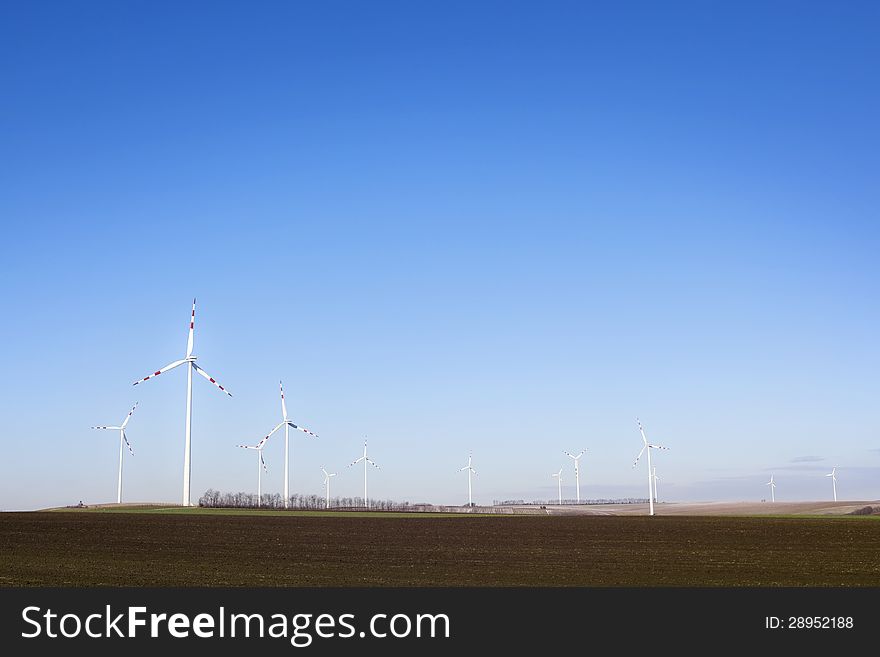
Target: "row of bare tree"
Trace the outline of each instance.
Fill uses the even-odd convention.
[[[265,493],[258,499],[256,494],[242,492],[232,493],[225,493],[209,488],[199,499],[198,503],[200,507],[213,508],[257,508],[284,509],[284,499],[279,493]],[[320,510],[326,508],[326,497],[314,494],[293,494],[289,500],[288,508],[294,510]],[[365,508],[364,499],[358,496],[353,497],[331,497],[329,503],[329,509],[344,509]],[[408,510],[412,507],[409,502],[400,503],[390,500],[379,500],[371,499],[369,505],[371,510],[384,511],[393,511]]]

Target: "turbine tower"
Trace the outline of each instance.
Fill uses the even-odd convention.
[[[552,478],[556,478],[558,482],[558,502],[561,506],[562,502],[561,489],[563,467],[556,473],[551,474]]]
[[[366,508],[369,509],[369,501],[367,495],[367,464],[372,464],[377,470],[380,467],[367,456],[367,442],[365,439],[364,444],[364,450],[363,455],[348,465],[349,468],[362,461],[364,462],[364,503]]]
[[[232,395],[212,377],[195,363],[197,358],[193,353],[195,305],[195,298],[193,304],[185,358],[174,362],[137,381],[132,385],[137,385],[183,364],[187,364],[187,385],[185,431],[185,443],[182,506],[192,506],[190,492],[191,470],[191,431],[192,409],[192,375],[194,371],[206,379],[220,390],[231,397]]]
[[[473,455],[469,454],[467,466],[460,468],[459,472],[467,470],[468,476],[468,507],[471,508],[473,507],[472,498],[472,492],[471,475],[477,475],[476,471],[472,466],[472,456]]]
[[[92,429],[119,430],[120,434],[119,453],[118,480],[117,503],[122,503],[122,484],[123,462],[123,443],[128,446],[130,453],[134,455],[132,448],[125,435],[125,428],[138,404],[136,403],[124,420],[120,426],[93,426]]]
[[[584,449],[576,456],[566,451],[564,453],[570,458],[574,460],[574,466],[576,481],[576,495],[577,503],[580,504],[579,474],[579,460],[585,453],[586,449]]]
[[[330,478],[337,475],[334,473],[328,473],[322,465],[321,469],[324,475],[324,479],[323,483],[326,491],[326,503],[325,508],[329,509],[330,497]]]
[[[289,428],[297,429],[317,439],[318,435],[307,429],[297,425],[289,419],[287,412],[283,389],[283,383],[279,382],[280,390],[282,413],[282,422],[277,425],[266,437],[267,439],[283,426],[285,430],[284,482],[284,507],[288,509],[289,503],[289,437]]]
[[[833,488],[833,498],[835,502],[837,501],[836,484],[837,479],[836,476],[836,465],[831,473],[824,475],[827,477],[831,477]]]
[[[258,454],[258,487],[257,506],[261,507],[261,480],[262,470],[268,472],[263,456],[262,452],[266,442],[268,440],[268,436],[262,439],[257,445],[252,446],[241,444],[237,446],[241,448],[256,450]]]
[[[656,466],[653,466],[652,470],[653,492],[654,500],[655,504],[658,503],[659,498],[657,492],[657,483],[660,479],[656,473]]]
[[[639,419],[637,417],[637,422],[643,442],[643,446],[634,462],[632,467],[636,466],[643,453],[647,451],[648,474],[649,492],[649,515],[654,516],[654,490],[652,478],[651,449],[659,449],[668,450],[668,448],[659,445],[649,444],[646,438],[643,428]]]
[[[770,481],[765,484],[766,485],[770,486],[771,494],[771,502],[775,502],[775,489],[776,485],[774,481],[774,477],[771,473],[771,476]]]

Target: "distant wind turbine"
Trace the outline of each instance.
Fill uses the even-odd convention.
[[[192,506],[190,491],[191,473],[191,431],[192,409],[192,376],[193,370],[206,379],[220,390],[231,397],[231,393],[222,386],[204,370],[195,363],[197,356],[193,355],[195,304],[195,298],[193,304],[185,358],[175,361],[156,371],[152,374],[135,381],[133,385],[139,384],[186,363],[187,367],[187,385],[185,431],[185,444],[182,506]]]
[[[318,435],[307,429],[297,425],[289,419],[287,412],[282,382],[280,382],[280,394],[283,420],[265,437],[268,438],[283,426],[285,430],[284,482],[284,507],[288,509],[289,503],[289,428],[297,429],[317,439]]]
[[[771,494],[771,502],[775,502],[775,489],[776,485],[774,481],[774,477],[775,476],[771,475],[770,481],[765,484],[766,485],[770,486]]]
[[[558,502],[561,506],[562,502],[561,488],[563,467],[556,473],[554,473],[550,476],[557,479],[558,485]]]
[[[366,508],[369,509],[369,501],[367,495],[367,464],[372,464],[377,470],[380,467],[367,456],[367,442],[365,439],[364,444],[364,450],[363,455],[348,465],[349,468],[362,461],[364,462],[364,503]]]
[[[473,455],[469,454],[467,466],[460,468],[459,472],[467,470],[468,476],[468,504],[469,508],[473,506],[472,499],[472,492],[471,475],[477,475],[476,470],[472,466],[472,456]]]
[[[120,426],[93,426],[92,429],[119,430],[120,434],[119,453],[118,480],[117,503],[121,503],[122,499],[122,484],[123,462],[123,443],[128,446],[130,453],[134,455],[132,448],[125,434],[125,428],[138,404],[136,403],[124,420]]]
[[[653,466],[652,471],[653,472],[652,477],[653,482],[654,502],[658,503],[659,500],[657,492],[657,483],[660,479],[656,473],[656,466]]]
[[[326,491],[326,503],[325,508],[329,509],[330,497],[330,478],[337,475],[334,473],[328,473],[322,465],[321,469],[324,475],[324,479],[323,483]]]
[[[585,453],[586,449],[584,449],[576,456],[566,451],[563,452],[570,458],[574,460],[574,466],[576,481],[576,499],[578,504],[580,504],[579,472],[579,460]]]
[[[836,484],[837,479],[836,476],[836,465],[831,473],[824,475],[827,477],[831,477],[833,488],[833,498],[835,502],[837,501]]]
[[[257,445],[252,446],[241,444],[237,446],[246,449],[256,450],[258,454],[258,486],[257,507],[261,506],[261,480],[262,470],[268,472],[262,453],[264,446],[268,439],[268,435],[260,441]]]
[[[654,515],[654,490],[652,478],[651,449],[659,449],[668,450],[668,448],[659,445],[649,444],[646,438],[644,430],[639,419],[637,418],[638,427],[643,441],[643,446],[634,462],[632,467],[636,466],[643,453],[647,451],[648,474],[649,492],[649,515]]]

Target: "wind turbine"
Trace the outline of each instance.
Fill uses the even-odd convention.
[[[262,439],[257,445],[253,446],[240,444],[238,447],[248,449],[256,450],[258,454],[258,489],[257,506],[261,507],[261,476],[264,469],[268,474],[268,470],[265,463],[262,452],[266,442],[268,440],[268,436]]]
[[[367,442],[365,439],[364,444],[364,451],[363,455],[348,465],[349,468],[362,461],[364,462],[364,499],[365,507],[369,510],[369,501],[367,495],[367,465],[368,463],[372,465],[377,469],[380,467],[367,456]]]
[[[471,474],[477,475],[476,471],[472,466],[472,457],[470,453],[468,459],[468,464],[460,469],[459,472],[467,470],[468,474],[468,494],[469,498],[468,507],[470,508],[473,506],[472,501],[472,495]]]
[[[562,478],[562,474],[563,468],[561,467],[559,471],[550,475],[554,478],[557,478],[558,482],[558,502],[561,506],[562,502],[561,489]]]
[[[285,430],[285,446],[284,469],[284,507],[288,509],[289,503],[289,482],[288,478],[289,464],[289,460],[288,456],[289,450],[289,428],[294,428],[314,437],[317,439],[318,435],[303,427],[297,425],[289,419],[287,412],[283,389],[283,383],[279,382],[280,390],[282,413],[283,420],[265,437],[267,438],[274,434],[277,430],[283,426]]]
[[[324,486],[326,490],[326,506],[325,508],[329,509],[330,495],[330,478],[336,475],[338,473],[328,473],[323,466],[321,468],[324,475]]]
[[[185,443],[182,506],[192,506],[190,491],[191,469],[191,431],[192,409],[192,375],[194,371],[206,379],[220,390],[231,397],[231,393],[228,391],[204,370],[194,363],[198,357],[193,354],[195,304],[195,298],[193,304],[185,358],[174,362],[137,381],[133,385],[139,384],[186,363],[187,367],[187,385],[185,431]]]
[[[827,477],[831,477],[833,487],[834,501],[837,502],[836,483],[836,465],[831,473],[824,475]]]
[[[775,489],[776,485],[774,481],[774,477],[775,476],[771,475],[770,481],[765,484],[766,485],[770,486],[771,494],[771,502],[775,502]]]
[[[653,466],[652,471],[653,472],[652,477],[653,482],[654,502],[657,503],[659,499],[657,493],[657,483],[660,479],[656,474],[656,466]]]
[[[654,515],[654,490],[652,478],[651,449],[659,449],[668,450],[668,448],[659,445],[649,444],[646,437],[641,423],[637,417],[638,426],[643,442],[643,446],[634,462],[632,467],[636,466],[643,453],[647,450],[648,475],[649,491],[649,515]]]
[[[579,476],[579,460],[585,453],[586,449],[584,449],[576,456],[566,451],[564,453],[570,458],[574,460],[574,466],[576,481],[576,493],[577,503],[580,504]]]
[[[125,433],[125,428],[138,404],[136,403],[124,420],[121,426],[93,426],[94,429],[119,430],[120,434],[119,453],[118,482],[117,503],[121,503],[122,499],[122,484],[123,462],[123,441],[127,446],[133,457],[134,453],[130,444],[127,440]]]

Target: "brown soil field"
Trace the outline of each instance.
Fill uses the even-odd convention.
[[[323,515],[222,515],[78,512],[0,513],[0,586],[464,586],[880,586],[880,521],[875,517],[763,517],[547,515],[468,515],[460,517],[360,517],[356,514]]]

